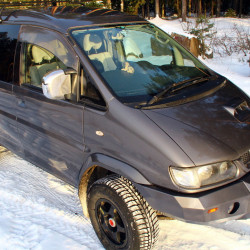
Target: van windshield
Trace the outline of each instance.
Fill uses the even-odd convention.
[[[124,103],[148,102],[156,95],[178,83],[187,82],[193,79],[204,78],[210,76],[208,69],[193,56],[164,32],[151,24],[134,24],[134,25],[98,27],[96,28],[74,29],[71,34],[75,40],[100,74],[105,79],[106,83],[118,99]]]

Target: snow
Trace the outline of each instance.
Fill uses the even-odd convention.
[[[18,157],[1,146],[0,149],[0,250],[24,250],[28,249],[39,250],[61,250],[72,249],[76,250],[95,249],[104,249],[98,239],[91,225],[90,220],[83,216],[76,189],[55,177],[29,163]],[[245,250],[249,249],[250,241],[250,218],[245,220],[231,221],[224,223],[218,223],[214,222],[208,225],[193,224],[175,220],[160,220],[160,234],[158,244],[156,249],[160,250],[179,249],[177,250],[196,249],[211,250],[230,249]]]
[[[213,59],[208,59],[204,60],[200,58],[206,65],[218,73],[226,77],[242,89],[249,95],[250,95],[250,66],[247,62],[243,63],[239,63],[238,59],[233,57],[227,57],[222,58],[218,57],[217,57]]]
[[[0,147],[0,236],[0,249],[37,249],[63,249],[101,249],[102,247],[97,238],[89,220],[82,215],[81,207],[76,189],[60,180],[16,156],[2,147]]]
[[[19,250],[23,249],[44,250],[64,250],[69,249],[73,250],[96,249],[103,249],[91,225],[90,220],[83,216],[80,203],[78,199],[77,189],[71,186],[18,157],[4,148],[0,146],[0,250]],[[158,244],[156,249],[176,249],[181,250],[192,249],[213,250],[230,249],[245,250],[249,249],[250,243],[250,219],[235,220],[223,223],[214,222],[207,225],[192,224],[174,220],[160,220],[160,235]],[[250,69],[249,64],[245,61],[239,61],[239,55],[221,57],[216,56],[212,59],[202,61],[216,71],[224,75],[245,91],[250,95]],[[250,28],[250,19],[220,18],[214,20],[221,34],[228,31],[229,27],[236,23],[246,28]],[[168,32],[184,33],[179,20],[167,21],[158,18],[151,21]]]
[[[179,19],[172,21],[167,21],[162,19],[158,17],[159,18],[155,18],[151,20],[150,21],[150,22],[156,25],[166,32],[170,34],[173,33],[175,33],[191,38],[195,36],[191,34],[189,34],[183,30],[180,22]],[[169,23],[170,22],[172,23]]]
[[[213,59],[208,59],[204,60],[200,59],[212,69],[217,72],[226,77],[241,88],[250,96],[250,62],[247,60],[250,60],[250,51],[248,51],[248,55],[246,56],[242,53],[234,53],[230,56],[226,55],[222,56],[215,54]],[[217,32],[216,37],[223,37],[225,34],[233,39],[237,36],[234,31],[234,27],[238,27],[240,30],[244,30],[249,36],[250,32],[250,18],[246,19],[230,18],[215,18],[211,20],[214,24],[214,27]]]

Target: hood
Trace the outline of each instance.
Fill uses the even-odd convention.
[[[164,131],[177,143],[196,165],[200,165],[227,160],[235,160],[245,153],[250,149],[250,104],[249,97],[231,83],[227,82],[225,86],[211,95],[201,99],[173,107],[158,109],[144,110],[142,111]]]

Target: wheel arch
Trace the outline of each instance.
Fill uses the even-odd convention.
[[[99,179],[111,174],[117,174],[122,176],[133,182],[140,184],[147,185],[151,185],[151,183],[137,170],[128,164],[116,159],[106,155],[100,154],[93,154],[88,157],[88,159],[82,167],[79,174],[78,187],[78,192],[81,203],[83,210],[84,216],[89,217],[87,206],[87,193],[88,189],[92,184],[94,182]]]

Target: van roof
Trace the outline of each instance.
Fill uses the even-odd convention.
[[[72,27],[83,26],[93,26],[107,24],[117,24],[141,22],[146,22],[145,20],[135,15],[131,15],[116,11],[117,10],[105,9],[92,8],[82,7],[61,6],[59,7],[50,7],[45,9],[33,10],[9,10],[3,11],[2,16],[3,23],[20,24],[24,24],[41,26],[57,30],[61,32],[66,33],[68,29]]]

